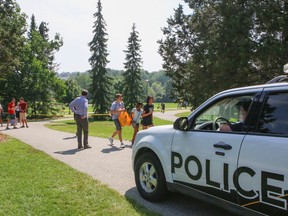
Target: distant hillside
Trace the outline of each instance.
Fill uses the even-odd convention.
[[[143,81],[143,85],[144,87],[147,83],[149,86],[149,94],[155,96],[157,102],[165,101],[166,102],[170,102],[172,101],[170,93],[172,89],[171,83],[171,79],[170,78],[166,76],[164,71],[150,72],[143,70],[141,72],[141,78]],[[76,81],[81,88],[89,89],[89,87],[91,83],[91,79],[89,74],[89,70],[84,72],[64,72],[58,73],[59,78],[66,80],[70,78]],[[120,83],[123,79],[123,75],[124,71],[122,70],[107,69],[108,73],[109,76],[112,77],[114,83]],[[121,91],[121,89],[117,90]],[[160,96],[157,95],[162,95]]]

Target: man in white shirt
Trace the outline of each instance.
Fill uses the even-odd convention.
[[[90,148],[92,147],[88,145],[88,139],[89,125],[87,113],[88,113],[88,101],[86,98],[88,94],[88,91],[86,90],[82,90],[82,96],[78,97],[69,104],[69,107],[74,114],[75,114],[75,118],[77,126],[77,135],[78,145],[78,149],[82,149],[83,148],[82,141],[82,130],[84,134],[83,142],[84,146],[84,149]]]

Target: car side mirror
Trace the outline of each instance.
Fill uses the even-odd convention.
[[[186,117],[182,117],[178,118],[174,123],[173,126],[174,129],[182,131],[187,131],[188,129],[188,118]]]

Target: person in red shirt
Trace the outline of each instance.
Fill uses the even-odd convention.
[[[28,127],[26,115],[26,111],[27,113],[28,106],[27,102],[25,102],[23,97],[21,97],[20,100],[19,109],[20,107],[20,123],[22,123],[21,129],[22,128],[26,127],[23,125],[25,124],[28,129]]]
[[[10,120],[12,121],[13,119],[14,123],[13,125],[14,125],[13,129],[14,129],[18,128],[16,127],[15,114],[15,100],[13,97],[11,101],[8,105],[8,112],[7,125],[6,129],[11,129],[9,128]]]

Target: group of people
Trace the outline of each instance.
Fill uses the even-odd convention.
[[[88,102],[87,98],[88,92],[87,90],[82,90],[81,96],[75,99],[69,104],[69,108],[74,114],[74,118],[76,122],[77,128],[77,135],[78,149],[86,149],[92,147],[88,143],[88,133],[89,129],[88,116]],[[132,120],[131,124],[134,130],[132,138],[132,146],[134,142],[136,135],[139,129],[141,123],[144,130],[150,127],[153,127],[153,115],[154,107],[153,103],[155,98],[148,96],[146,100],[146,105],[143,106],[142,102],[137,102],[135,106],[130,113]],[[114,144],[114,137],[118,135],[120,143],[120,148],[125,148],[122,137],[122,128],[118,119],[121,112],[126,112],[125,106],[123,102],[123,98],[121,94],[116,94],[116,100],[112,104],[110,109],[110,113],[113,121],[115,125],[115,130],[112,134],[108,139],[112,147]],[[82,130],[84,134],[83,139],[83,143],[82,140]]]
[[[15,100],[16,102],[15,98],[12,98],[8,105],[7,125],[6,128],[7,130],[10,129],[9,125],[11,124],[13,127],[13,129],[17,129],[17,125],[18,121],[22,126],[20,127],[23,128],[26,126],[28,128],[26,113],[27,113],[28,106],[27,102],[25,102],[23,97],[22,96],[16,106]],[[5,117],[5,114],[4,109],[0,103],[0,120],[1,128],[3,125],[3,121]]]
[[[144,130],[150,127],[154,126],[153,123],[153,114],[154,108],[153,101],[154,103],[154,98],[150,96],[148,96],[146,100],[146,106],[145,104],[143,108],[143,104],[141,102],[137,102],[135,107],[132,109],[131,114],[132,121],[131,124],[134,129],[134,131],[131,142],[133,146],[135,139],[136,135],[139,130],[140,124],[142,124],[142,129]],[[122,128],[119,121],[119,117],[120,113],[126,111],[124,104],[122,100],[122,95],[117,93],[116,98],[116,99],[112,104],[110,110],[111,115],[112,113],[112,119],[114,122],[116,128],[112,135],[108,138],[109,141],[111,146],[114,145],[114,138],[117,134],[120,142],[120,148],[124,148],[125,146],[122,139]],[[140,122],[141,120],[142,118],[142,122]]]

